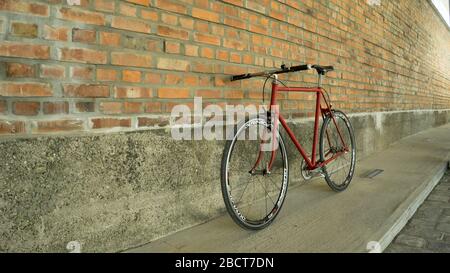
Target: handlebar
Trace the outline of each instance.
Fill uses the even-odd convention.
[[[241,80],[251,78],[253,77],[268,76],[275,74],[280,74],[292,72],[299,71],[309,70],[315,68],[319,73],[323,74],[325,70],[326,71],[329,71],[333,70],[333,66],[329,66],[323,67],[318,65],[304,64],[306,65],[302,65],[287,67],[284,65],[281,66],[281,69],[265,71],[253,73],[249,73],[237,75],[233,75],[231,78],[231,81]]]

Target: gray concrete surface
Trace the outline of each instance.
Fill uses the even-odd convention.
[[[80,241],[83,252],[113,252],[144,244],[170,234],[207,221],[224,214],[224,207],[220,191],[220,162],[223,146],[223,141],[173,141],[166,128],[147,131],[116,134],[49,136],[25,139],[0,138],[0,252],[67,252],[66,246],[69,241]],[[450,111],[414,111],[360,114],[350,116],[356,132],[358,157],[363,158],[410,134],[446,123],[450,120]],[[296,208],[310,205],[310,201],[326,198],[332,200],[341,196],[333,193],[322,183],[306,183],[300,180],[299,166],[300,162],[298,155],[291,153],[296,150],[290,145],[291,186],[298,185],[303,193]],[[290,123],[304,145],[309,146],[312,129],[311,120]],[[220,232],[226,227],[241,232],[223,218],[226,224],[213,232]],[[297,189],[291,188],[288,196],[293,195]],[[357,171],[366,171],[361,166],[357,166]],[[330,212],[324,213],[323,217],[328,217]],[[280,219],[287,216],[283,212]],[[344,199],[348,193],[342,193]]]
[[[428,130],[402,140],[383,151],[378,152],[358,162],[358,166],[353,182],[345,192],[333,193],[320,178],[309,183],[290,188],[282,211],[274,223],[266,229],[258,232],[246,231],[234,224],[228,215],[221,216],[209,222],[160,239],[143,246],[130,250],[130,252],[366,252],[369,241],[381,241],[391,230],[398,219],[428,184],[433,183],[436,175],[446,169],[450,152],[450,125]],[[381,174],[373,178],[363,178],[364,173],[376,168],[385,170]]]
[[[396,237],[392,244],[387,248],[385,252],[390,253],[444,253],[450,252],[450,169],[446,173],[439,183],[403,229]]]

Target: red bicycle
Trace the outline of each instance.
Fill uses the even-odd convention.
[[[287,67],[283,65],[280,69],[232,76],[231,81],[240,80],[256,77],[266,77],[266,81],[272,77],[272,89],[269,110],[261,114],[247,118],[236,126],[235,134],[226,142],[223,154],[221,169],[221,181],[222,193],[227,210],[234,221],[241,226],[248,229],[262,229],[269,225],[277,216],[283,204],[287,192],[289,177],[289,166],[285,143],[278,127],[279,122],[296,147],[303,158],[301,169],[302,176],[306,179],[319,175],[323,176],[330,187],[335,191],[342,191],[346,189],[351,181],[354,173],[356,153],[354,132],[348,117],[341,111],[332,109],[328,93],[321,87],[322,77],[328,72],[333,70],[333,66],[305,65]],[[316,94],[314,132],[310,157],[298,141],[282,115],[278,113],[277,100],[277,92],[311,92]],[[315,69],[318,74],[318,87],[288,87],[278,79],[278,74],[301,71]],[[319,135],[320,118],[323,119]],[[316,153],[318,147],[318,159]]]

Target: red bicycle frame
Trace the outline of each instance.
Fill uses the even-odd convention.
[[[275,77],[272,83],[272,91],[270,103],[270,111],[277,111],[278,107],[276,98],[278,92],[305,92],[316,93],[315,119],[314,126],[314,137],[312,145],[312,155],[310,159],[281,114],[277,113],[278,118],[290,138],[304,159],[309,170],[312,170],[323,166],[329,163],[342,154],[348,151],[348,148],[337,125],[335,118],[331,110],[331,105],[327,100],[323,93],[325,92],[320,86],[316,87],[291,87],[279,86]],[[320,116],[325,119],[325,115],[329,115],[332,119],[335,126],[336,126],[339,137],[343,144],[344,150],[336,153],[331,157],[322,162],[316,160],[317,145],[318,141],[319,120]],[[268,171],[270,172],[273,162],[274,162],[276,149],[272,149],[271,159],[268,165]],[[262,152],[260,151],[257,161],[253,169],[254,170],[260,161]],[[273,132],[275,133],[278,128],[277,119],[275,119]],[[321,98],[325,102],[325,107],[321,107]],[[328,141],[329,139],[328,132],[326,132]]]

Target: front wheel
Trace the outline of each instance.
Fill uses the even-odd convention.
[[[347,116],[342,111],[336,110],[332,110],[332,112],[327,115],[322,126],[320,135],[319,146],[320,158],[322,162],[330,161],[323,168],[325,179],[330,188],[337,192],[345,190],[350,183],[354,174],[356,159],[356,144],[353,129]]]
[[[227,141],[224,150],[221,169],[221,185],[223,197],[228,213],[235,222],[242,227],[254,230],[261,229],[269,225],[277,216],[283,204],[286,195],[288,184],[288,161],[285,146],[282,138],[278,131],[274,134],[266,117],[249,119],[238,127],[237,132],[232,139]],[[268,135],[276,135],[276,146],[268,142]],[[269,167],[271,160],[273,164]]]

